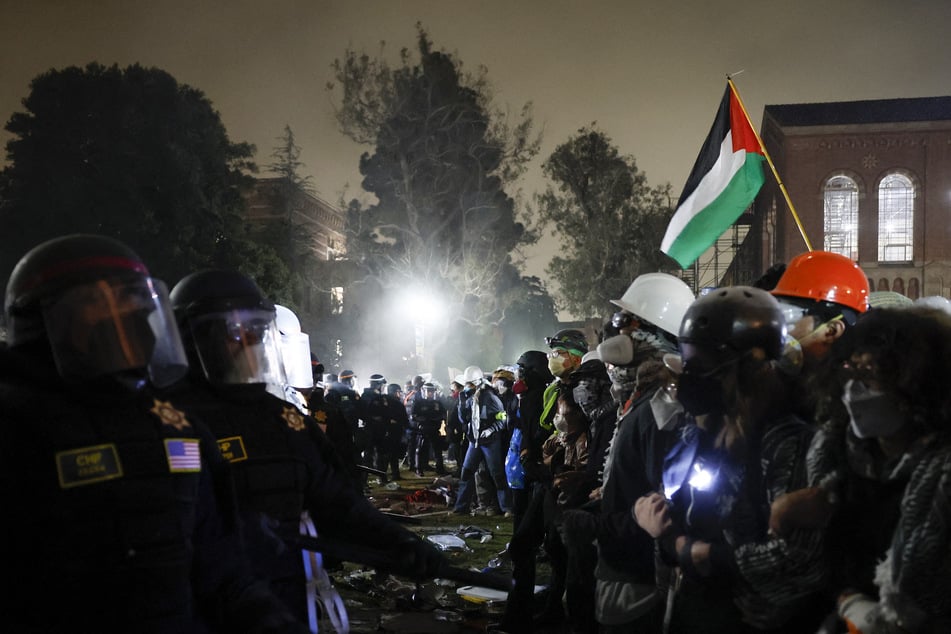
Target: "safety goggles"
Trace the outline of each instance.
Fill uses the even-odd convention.
[[[638,319],[632,314],[626,311],[619,311],[612,314],[611,323],[613,327],[618,329],[633,328],[637,328],[639,325]]]

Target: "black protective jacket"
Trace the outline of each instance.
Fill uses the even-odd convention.
[[[22,355],[0,349],[0,497],[8,515],[0,533],[1,561],[10,580],[0,600],[3,623],[9,631],[118,632],[306,631],[266,587],[253,579],[237,526],[228,465],[221,460],[214,439],[193,412],[145,387],[135,392],[106,381],[76,389],[61,382],[45,349]]]
[[[299,533],[301,512],[307,510],[320,536],[355,546],[368,544],[393,553],[395,570],[405,554],[405,543],[417,540],[416,536],[380,513],[353,486],[335,449],[311,417],[304,415],[292,405],[268,393],[262,384],[216,387],[180,388],[181,399],[202,415],[217,438],[223,454],[232,464],[241,514],[244,518],[256,571],[270,580],[275,590],[302,620],[306,618],[305,583],[301,551],[282,547],[269,532],[287,537]]]

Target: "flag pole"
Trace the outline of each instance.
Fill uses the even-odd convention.
[[[728,74],[727,80],[732,93],[735,97],[748,123],[754,134],[767,162],[770,167],[775,178],[795,221],[804,241],[808,251],[813,251],[813,248],[806,234],[801,221],[796,211],[786,188],[760,136],[752,122],[748,113],[731,78]]]

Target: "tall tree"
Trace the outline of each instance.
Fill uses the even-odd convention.
[[[312,176],[300,173],[305,166],[300,159],[301,149],[296,142],[293,131],[289,125],[285,125],[283,134],[277,139],[278,143],[271,153],[272,162],[267,165],[267,169],[286,182],[288,186],[309,193],[315,193]]]
[[[557,147],[543,165],[543,172],[553,182],[536,199],[540,225],[553,227],[560,241],[560,251],[546,269],[558,285],[559,306],[580,317],[598,316],[604,313],[608,300],[620,297],[633,279],[641,274],[670,266],[670,261],[658,250],[670,213],[670,185],[651,187],[631,156],[621,155],[608,136],[591,124]]]
[[[515,202],[508,192],[539,148],[540,138],[534,131],[530,103],[513,116],[495,105],[485,67],[469,74],[453,55],[435,49],[426,31],[418,24],[415,51],[403,49],[394,67],[386,60],[383,49],[375,58],[349,49],[334,64],[336,82],[329,87],[336,99],[338,121],[343,132],[354,141],[374,147],[360,158],[363,189],[375,196],[376,202],[365,206],[353,200],[348,207],[348,259],[362,271],[362,279],[374,289],[363,297],[397,296],[420,288],[442,298],[443,324],[455,332],[466,331],[467,348],[497,361],[501,353],[495,328],[505,319],[512,294],[533,289],[517,273],[521,248],[538,238],[517,216]],[[461,351],[453,338],[446,336],[435,358],[458,364]],[[479,343],[493,341],[491,353]],[[372,339],[370,326],[361,339]],[[403,329],[411,338],[414,327]]]
[[[353,140],[374,146],[373,153],[364,153],[360,161],[363,188],[377,197],[375,205],[350,205],[348,254],[385,288],[400,287],[412,282],[437,286],[458,310],[469,307],[465,318],[480,324],[499,320],[503,314],[497,298],[505,266],[512,262],[518,248],[537,239],[516,217],[514,200],[503,189],[523,171],[526,162],[538,151],[539,138],[533,135],[530,105],[526,106],[513,124],[491,104],[491,92],[484,67],[475,75],[462,72],[462,64],[448,53],[434,50],[427,33],[418,25],[417,60],[404,48],[399,65],[392,69],[381,54],[377,59],[349,50],[334,65],[337,83],[330,88],[339,96],[337,116],[343,132]]]
[[[85,232],[109,235],[124,241],[141,255],[155,275],[172,283],[195,269],[233,262],[248,270],[270,271],[266,278],[279,287],[286,275],[273,260],[273,255],[250,241],[245,227],[243,189],[250,184],[254,146],[230,141],[218,113],[201,91],[179,83],[166,71],[134,65],[123,68],[92,63],[83,68],[70,67],[41,74],[32,81],[30,94],[23,100],[24,111],[13,114],[5,127],[14,137],[6,144],[8,167],[3,171],[0,216],[3,232],[0,267],[3,280],[22,253],[45,239],[68,233]]]

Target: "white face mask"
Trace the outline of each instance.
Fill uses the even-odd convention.
[[[846,383],[841,399],[849,413],[851,429],[857,437],[864,438],[886,437],[892,435],[901,429],[904,423],[904,416],[901,412],[895,399],[892,395],[879,391],[870,389],[861,381],[852,379]]]
[[[658,429],[662,431],[674,428],[677,424],[683,411],[683,406],[670,393],[665,387],[657,390],[650,400],[650,406]]]
[[[557,431],[563,433],[568,433],[568,423],[563,414],[558,413],[554,416],[553,421],[554,426]]]

